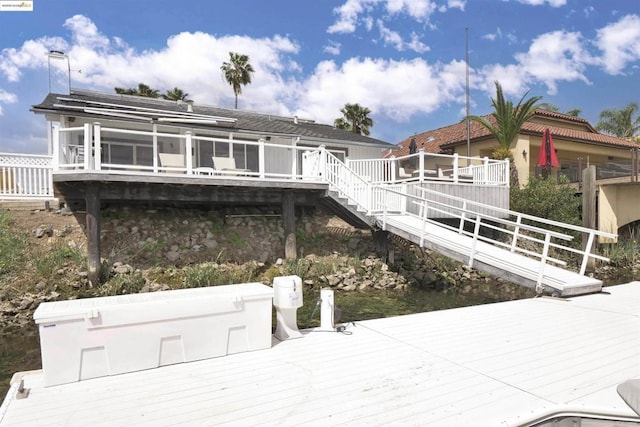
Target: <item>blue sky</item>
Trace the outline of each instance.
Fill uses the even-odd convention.
[[[595,125],[602,109],[621,108],[640,99],[640,5],[638,0],[393,0],[332,0],[310,1],[280,0],[192,0],[187,2],[155,0],[33,0],[33,12],[0,12],[0,152],[46,153],[45,120],[29,111],[30,106],[40,102],[49,91],[67,92],[67,61],[52,60],[50,71],[45,53],[53,49],[68,53],[72,87],[112,92],[114,87],[135,87],[141,81],[163,92],[176,86],[186,91],[196,103],[233,108],[233,91],[221,76],[220,66],[231,51],[247,54],[256,71],[251,85],[245,87],[238,101],[240,109],[311,118],[322,123],[332,123],[345,103],[359,103],[372,111],[374,137],[394,143],[413,134],[457,122],[465,115],[465,28],[468,28],[470,77],[471,114],[490,114],[490,99],[494,94],[494,81],[500,81],[507,96],[516,102],[527,90],[564,111],[580,107],[582,116]]]

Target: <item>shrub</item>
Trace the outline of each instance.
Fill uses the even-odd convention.
[[[523,189],[515,188],[511,188],[510,201],[510,205],[512,210],[547,219],[570,224],[577,225],[581,224],[581,213],[582,201],[580,197],[576,197],[576,191],[567,185],[568,181],[566,177],[561,177],[557,183],[553,178],[538,178],[531,176],[527,185]]]

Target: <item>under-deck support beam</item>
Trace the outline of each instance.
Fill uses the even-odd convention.
[[[282,195],[282,212],[285,241],[285,259],[293,260],[297,258],[296,237],[295,233],[296,229],[295,218],[295,211],[294,194],[290,191],[284,191]]]
[[[86,187],[86,194],[85,198],[86,206],[86,221],[87,251],[87,256],[88,278],[92,285],[96,286],[100,284],[101,269],[100,238],[100,210],[101,206],[100,199],[100,187],[98,182],[89,182]]]

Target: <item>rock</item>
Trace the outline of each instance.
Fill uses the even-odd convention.
[[[51,225],[40,225],[35,231],[35,237],[37,238],[48,237],[52,237],[53,235],[53,226]]]
[[[167,251],[166,257],[169,261],[173,262],[177,261],[180,257],[180,253],[176,251],[172,250],[168,252]]]

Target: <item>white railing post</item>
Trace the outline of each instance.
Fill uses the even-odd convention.
[[[296,143],[294,142],[291,149],[292,154],[291,161],[291,179],[295,180],[297,178],[298,172],[298,152]]]
[[[187,174],[192,176],[193,172],[193,168],[192,145],[192,131],[185,131],[185,150],[186,164]]]
[[[265,163],[265,140],[261,138],[258,142],[259,142],[258,149],[258,161],[259,177],[262,179],[266,178],[265,177],[266,172]]]
[[[425,152],[423,148],[419,148],[419,181],[421,184],[424,180],[425,159]]]
[[[102,155],[101,154],[101,126],[100,122],[96,122],[93,124],[94,146],[95,153],[94,158],[94,170],[101,170]]]
[[[397,159],[393,154],[390,158],[391,162],[390,163],[391,167],[390,168],[390,175],[389,179],[391,183],[396,181],[396,171],[398,167],[397,160]]]
[[[514,252],[517,246],[517,241],[519,236],[520,226],[522,218],[522,216],[521,215],[517,215],[516,222],[516,227],[515,225],[510,252]]]
[[[588,263],[590,257],[591,251],[595,236],[593,231],[590,231],[588,239],[584,251],[582,263],[581,262],[580,274],[583,275],[585,274]]]
[[[461,217],[460,221],[459,230],[458,229],[459,234],[463,234],[464,230],[464,226],[466,221],[467,201],[465,200],[463,203]]]
[[[51,135],[52,139],[52,170],[56,172],[59,168],[60,162],[60,156],[61,152],[60,147],[60,128],[59,124],[55,123],[52,126],[52,131]]]
[[[471,251],[469,255],[469,258],[468,267],[471,268],[473,267],[474,256],[476,252],[476,246],[478,239],[480,227],[481,220],[481,216],[478,214],[476,214],[476,218],[475,222],[473,238],[471,247]]]
[[[91,124],[85,122],[84,126],[84,169],[89,171],[92,167],[92,153],[93,149],[92,142],[92,129]]]
[[[153,173],[156,174],[160,171],[158,169],[159,165],[158,163],[159,161],[158,141],[157,128],[157,124],[154,123],[152,126],[152,140],[153,162]]]
[[[489,160],[487,156],[483,157],[483,171],[484,179],[481,181],[485,184],[489,184],[490,182]]]
[[[544,290],[542,285],[544,274],[545,265],[547,260],[551,236],[548,232],[545,236],[545,241],[542,254],[540,260],[540,269],[537,280],[536,285],[536,292],[540,293]]]
[[[503,159],[504,164],[505,176],[503,177],[504,181],[503,184],[509,187],[510,185],[510,163],[509,159],[505,159],[504,161]]]
[[[458,183],[458,177],[459,157],[458,153],[454,153],[453,156],[453,181],[454,183]]]
[[[426,235],[426,228],[428,217],[428,203],[426,199],[420,202],[420,206],[419,217],[421,218],[422,222],[421,232],[420,237],[420,247],[424,247],[424,242]]]

